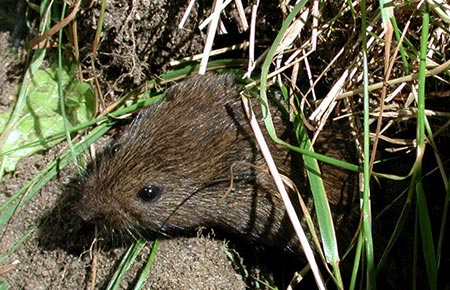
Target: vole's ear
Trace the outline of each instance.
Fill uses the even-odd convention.
[[[137,193],[137,197],[141,200],[145,202],[154,202],[158,200],[163,192],[163,187],[153,182],[141,188]]]

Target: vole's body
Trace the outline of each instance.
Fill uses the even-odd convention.
[[[298,256],[303,254],[286,213],[282,202],[270,175],[247,165],[252,164],[265,168],[265,163],[255,142],[241,103],[233,78],[227,75],[196,76],[169,89],[164,100],[141,113],[133,123],[114,144],[109,147],[93,169],[89,171],[82,183],[82,192],[78,210],[81,217],[89,221],[98,220],[109,227],[136,234],[151,232],[170,237],[195,233],[199,227],[207,227],[262,247]],[[327,165],[322,165],[322,175],[330,202],[340,242],[347,243],[355,233],[359,216],[355,210],[357,187],[356,174],[343,171]],[[299,189],[307,206],[312,209],[312,199],[308,189],[301,157],[281,147],[272,144],[271,149],[280,171],[291,178]],[[338,131],[327,134],[329,138],[317,147],[324,153],[343,159],[349,156],[344,139]],[[275,113],[275,125],[279,135],[293,130]],[[232,177],[235,189],[227,193]]]
[[[148,230],[167,236],[175,236],[194,232],[200,227],[209,227],[222,232],[241,236],[249,241],[263,245],[284,247],[296,241],[281,200],[269,175],[253,168],[249,164],[265,167],[264,161],[256,145],[239,97],[233,78],[227,74],[192,78],[169,89],[165,100],[141,113],[130,127],[106,152],[93,171],[89,172],[83,184],[83,190],[79,210],[80,215],[87,220],[100,219],[113,228],[142,233]],[[287,150],[277,147],[273,152],[281,171],[297,181],[304,173],[298,156],[292,156]],[[139,191],[149,185],[156,196],[147,202],[139,196]],[[279,130],[285,130],[286,126],[279,117],[275,117],[275,122]],[[226,194],[233,178],[234,190]]]

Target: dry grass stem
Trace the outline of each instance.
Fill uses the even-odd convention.
[[[215,0],[214,8],[214,12],[210,17],[210,21],[205,45],[202,58],[200,63],[199,74],[205,74],[209,58],[210,53],[213,45],[215,36],[218,26],[220,19],[220,14],[224,7],[222,9],[223,4],[222,0]],[[226,3],[230,3],[232,0],[227,0]],[[206,19],[205,21],[204,23],[206,23]],[[202,29],[201,27],[198,28]]]
[[[186,22],[193,7],[195,3],[195,0],[190,0],[187,8],[186,9],[184,14],[178,26],[178,28],[183,29]]]
[[[279,192],[286,207],[287,213],[301,244],[307,260],[315,278],[318,288],[322,290],[326,289],[325,285],[316,261],[314,254],[294,208],[285,187],[271,154],[254,114],[251,109],[249,99],[242,95],[242,99],[246,113],[249,119],[251,127],[255,135],[255,137],[270,171]]]
[[[249,27],[245,13],[243,5],[241,0],[235,0],[236,10],[237,8],[238,12],[240,23],[244,31],[246,31]],[[252,6],[252,7],[256,6],[259,4],[259,0],[255,2],[257,2],[258,3]]]
[[[259,0],[257,0],[255,4],[252,7],[251,19],[249,41],[249,53],[248,66],[246,74],[245,73],[244,78],[250,78],[251,74],[254,69],[256,65],[255,60],[255,40],[256,24],[256,20],[259,3]]]

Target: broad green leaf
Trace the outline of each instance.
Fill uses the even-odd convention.
[[[2,281],[0,284],[0,290],[7,290],[9,289],[9,285],[6,281]]]
[[[0,113],[0,132],[4,132],[3,131],[7,123],[10,113],[8,112],[4,112]]]
[[[91,87],[87,84],[73,79],[76,71],[69,67],[65,67],[61,74],[61,78],[58,83],[56,66],[51,66],[50,68],[37,70],[33,75],[29,84],[25,98],[25,103],[14,124],[8,126],[9,130],[3,132],[7,136],[2,136],[1,155],[3,155],[4,169],[7,172],[14,170],[18,161],[22,158],[43,150],[50,148],[64,139],[63,137],[46,142],[45,138],[65,130],[61,113],[58,92],[58,86],[61,85],[65,100],[65,108],[67,115],[69,125],[74,126],[88,121],[93,118],[95,111],[95,97]],[[5,124],[7,124],[10,114],[0,114],[0,129],[4,129]]]

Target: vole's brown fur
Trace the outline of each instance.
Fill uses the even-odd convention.
[[[193,77],[170,88],[164,100],[141,113],[119,139],[108,147],[103,155],[86,175],[82,182],[81,195],[77,210],[81,217],[88,221],[98,221],[102,224],[135,235],[144,234],[149,231],[170,237],[195,233],[199,227],[205,227],[237,237],[250,243],[296,256],[302,256],[302,252],[285,211],[284,206],[270,176],[244,163],[265,167],[265,163],[254,140],[253,135],[244,112],[233,77],[226,75],[209,75]],[[339,241],[344,250],[355,233],[359,218],[357,208],[359,200],[357,196],[358,188],[357,175],[322,163],[322,175],[330,202]],[[313,210],[312,199],[308,187],[301,157],[279,146],[272,144],[271,149],[279,169],[296,183],[308,207]],[[345,160],[350,155],[346,139],[336,127],[334,132],[325,133],[316,146],[320,152]],[[279,134],[289,136],[292,129],[275,113],[274,121]],[[234,190],[225,195],[230,185],[230,167],[233,167]]]

